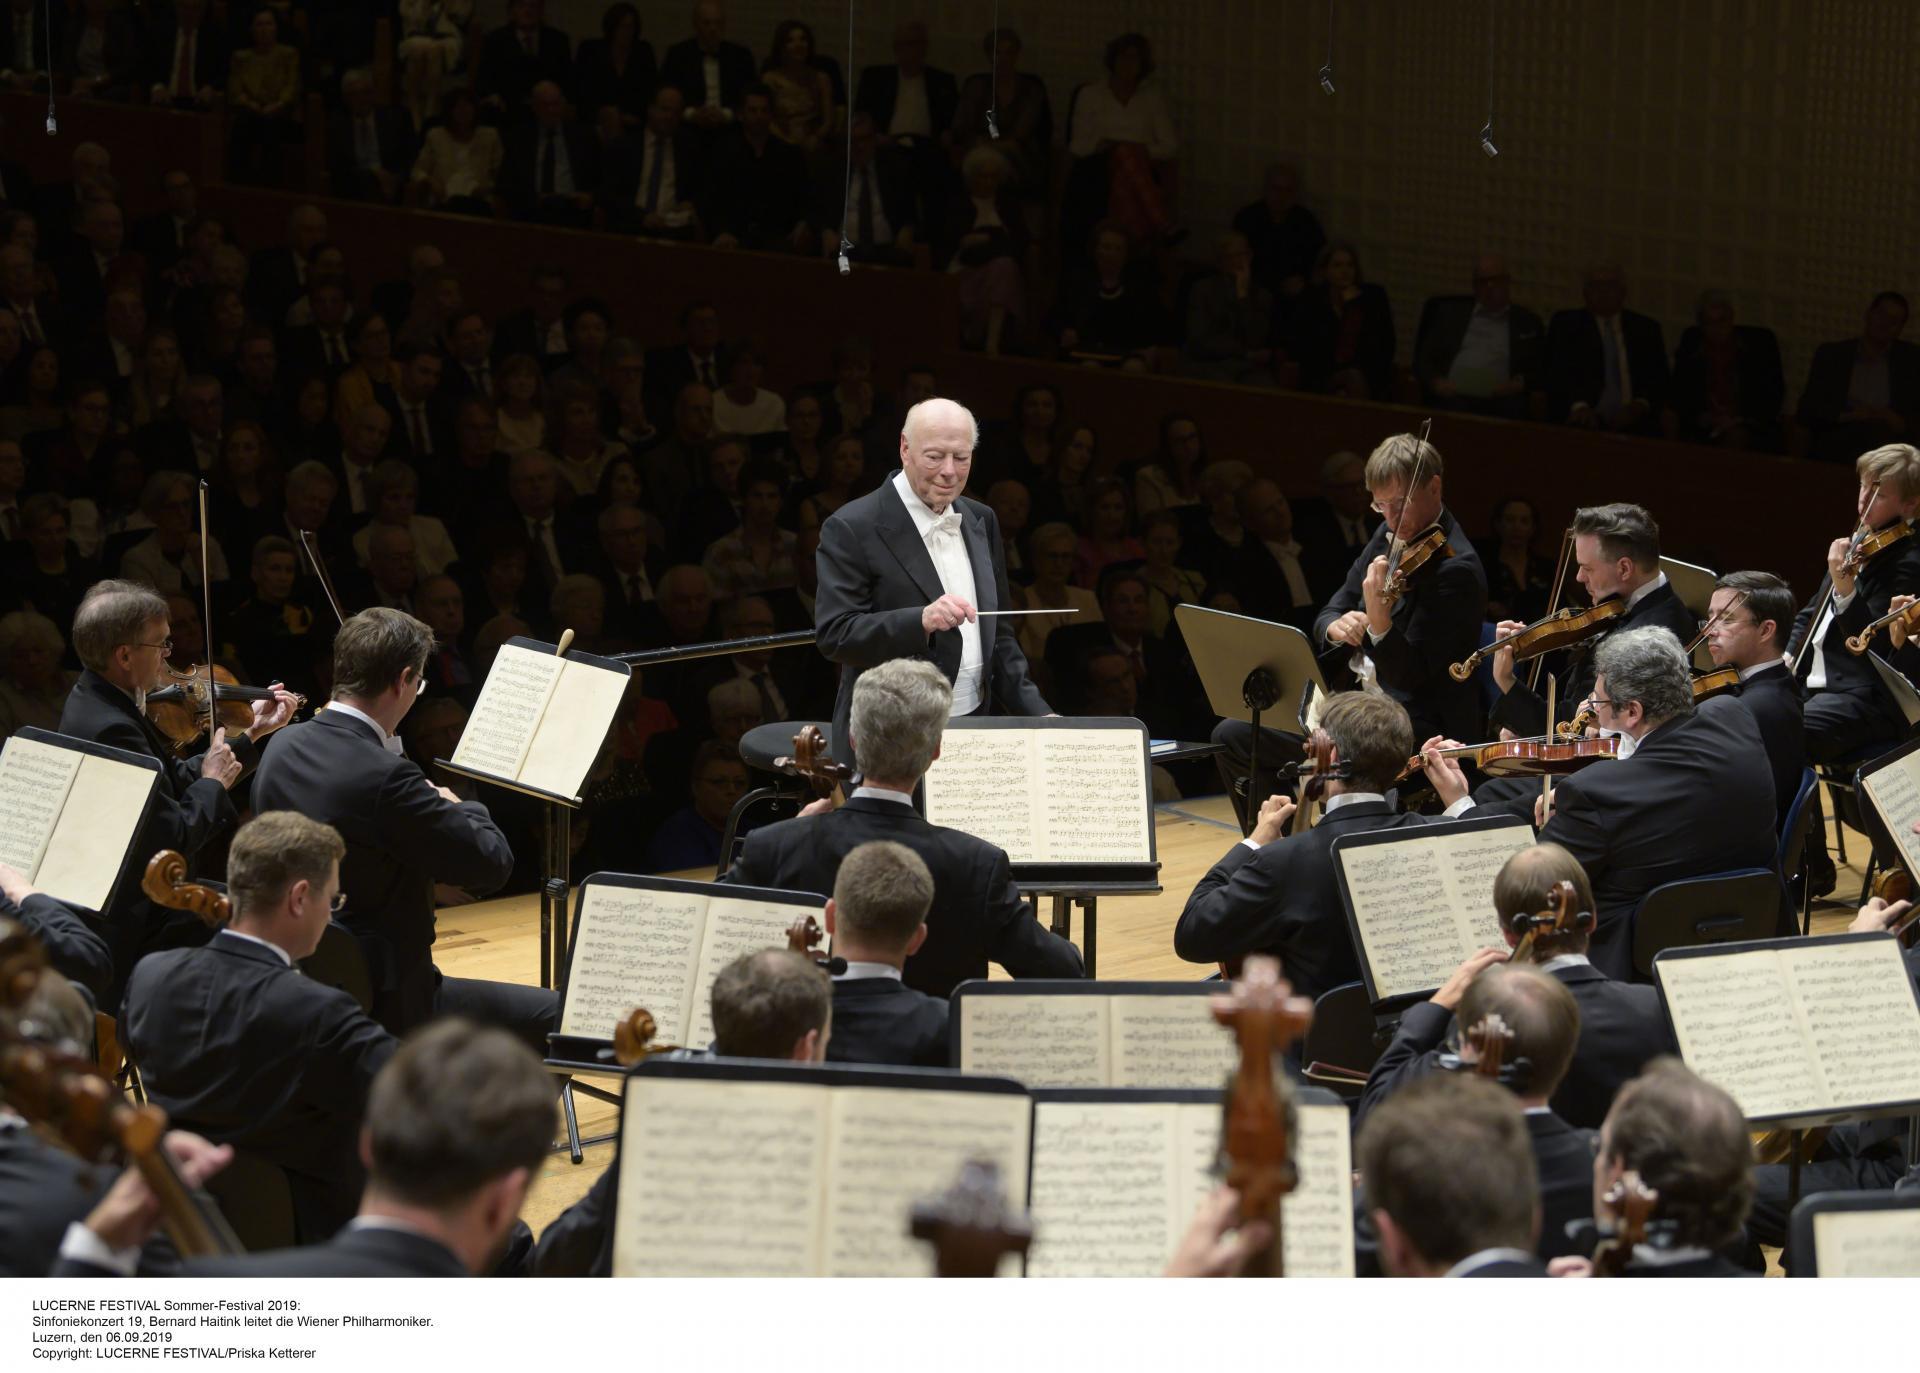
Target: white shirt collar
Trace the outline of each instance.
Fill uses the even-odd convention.
[[[1468,1256],[1448,1270],[1443,1276],[1447,1278],[1462,1277],[1481,1268],[1502,1262],[1538,1263],[1536,1256],[1523,1249],[1501,1247],[1484,1250]]]
[[[1668,585],[1668,578],[1664,572],[1658,572],[1654,578],[1638,588],[1627,597],[1627,605],[1629,609],[1636,605],[1647,596],[1659,588]]]
[[[845,972],[833,976],[832,980],[836,982],[858,979],[889,978],[897,981],[902,979],[902,970],[888,963],[864,961],[847,961]]]
[[[924,539],[937,519],[941,518],[941,514],[936,514],[913,490],[903,469],[894,474],[893,483],[919,534]],[[958,514],[958,497],[944,513]]]
[[[1743,683],[1747,682],[1760,673],[1780,665],[1780,660],[1776,658],[1763,661],[1739,670],[1739,680]]]
[[[374,729],[382,745],[387,751],[397,754],[404,752],[398,736],[390,733],[375,719],[357,708],[338,700],[328,703],[325,709],[337,711],[366,724]]]
[[[1344,806],[1364,802],[1384,802],[1386,798],[1383,794],[1366,792],[1341,792],[1327,799],[1323,806],[1323,813],[1330,814]]]
[[[1664,1249],[1657,1249],[1645,1243],[1634,1246],[1631,1262],[1636,1266],[1662,1268],[1712,1257],[1712,1251],[1702,1246],[1686,1246]]]
[[[233,928],[229,924],[221,932],[230,937],[250,942],[268,949],[278,956],[287,967],[293,967],[293,960],[286,950],[266,939]]]
[[[870,798],[896,802],[900,804],[912,806],[911,794],[878,787],[862,785],[855,788],[850,799]]]
[[[1538,965],[1542,972],[1551,973],[1564,968],[1579,966],[1590,966],[1590,959],[1586,954],[1568,953],[1556,956]]]

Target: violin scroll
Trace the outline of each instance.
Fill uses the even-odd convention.
[[[1214,998],[1211,1009],[1214,1019],[1234,1032],[1240,1053],[1237,1069],[1229,1081],[1223,1113],[1220,1153],[1226,1180],[1240,1194],[1239,1222],[1267,1221],[1274,1235],[1265,1253],[1256,1257],[1247,1271],[1275,1277],[1283,1275],[1280,1203],[1297,1186],[1298,1174],[1292,1153],[1297,1113],[1289,1080],[1279,1061],[1287,1046],[1305,1034],[1313,1019],[1313,1002],[1292,993],[1291,985],[1281,978],[1279,961],[1267,955],[1249,955],[1229,995]]]

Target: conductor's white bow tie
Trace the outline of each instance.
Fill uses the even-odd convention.
[[[931,535],[952,534],[959,534],[962,528],[961,517],[957,511],[950,510],[934,517],[929,531]]]

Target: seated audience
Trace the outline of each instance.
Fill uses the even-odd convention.
[[[1862,453],[1896,441],[1910,441],[1920,424],[1920,346],[1900,338],[1909,318],[1908,300],[1898,292],[1882,291],[1867,308],[1860,337],[1820,344],[1813,355],[1795,418],[1807,437],[1807,455],[1821,461],[1846,462]]]
[[[427,130],[409,176],[417,202],[426,208],[483,216],[491,214],[491,199],[496,189],[505,153],[498,130],[479,123],[479,104],[470,89],[460,87],[446,93],[440,122]]]
[[[499,192],[517,218],[543,224],[587,228],[600,182],[601,155],[591,135],[567,118],[566,98],[559,82],[544,79],[534,86],[529,100],[532,122],[512,132],[506,140],[499,178]]]
[[[1107,169],[1107,212],[1132,244],[1146,244],[1168,235],[1175,221],[1178,141],[1166,95],[1159,84],[1150,80],[1154,67],[1150,44],[1143,34],[1129,32],[1113,39],[1106,47],[1107,80],[1082,87],[1074,106],[1069,149],[1075,158],[1105,156]]]
[[[1414,372],[1430,402],[1449,409],[1521,419],[1531,414],[1531,394],[1545,389],[1546,333],[1539,316],[1511,302],[1511,274],[1503,256],[1483,253],[1473,261],[1472,296],[1436,297],[1427,303],[1421,336],[1416,341]]]
[[[55,621],[32,610],[16,610],[0,616],[0,738],[6,738],[27,725],[55,732],[74,675],[61,665],[67,648]]]
[[[1103,222],[1092,232],[1092,273],[1084,273],[1062,290],[1057,314],[1059,346],[1065,354],[1143,369],[1150,365],[1152,351],[1172,340],[1173,327],[1150,276],[1129,266],[1130,247],[1126,231],[1115,222]]]
[[[695,751],[689,778],[692,794],[691,803],[666,819],[647,842],[641,856],[645,872],[677,872],[689,869],[713,870],[722,862],[721,845],[727,821],[734,805],[747,790],[747,772],[734,743],[710,738]],[[760,723],[756,707],[753,723]]]
[[[1298,367],[1298,384],[1303,390],[1358,399],[1384,400],[1389,394],[1396,343],[1391,307],[1383,287],[1364,279],[1357,252],[1351,244],[1334,240],[1321,249],[1311,281],[1288,314],[1279,336],[1288,357]]]
[[[1024,204],[1038,206],[1044,202],[1051,172],[1052,114],[1045,82],[1038,76],[1017,70],[1023,44],[1018,32],[1000,25],[986,35],[981,46],[991,70],[968,76],[959,89],[951,132],[954,149],[963,157],[977,146],[992,146],[1006,161],[1010,170],[1008,189]]]
[[[396,107],[376,105],[372,72],[355,67],[340,78],[341,107],[331,114],[328,130],[330,187],[335,197],[390,203],[397,201],[414,161],[413,137],[405,114]]]
[[[1249,241],[1254,279],[1267,289],[1276,306],[1284,311],[1304,291],[1326,238],[1317,217],[1298,201],[1299,173],[1293,164],[1281,162],[1266,168],[1262,198],[1239,209],[1231,227]]]
[[[398,42],[395,55],[401,71],[402,101],[414,133],[425,129],[436,106],[441,103],[444,78],[462,66],[466,36],[463,30],[472,17],[471,0],[398,0]]]
[[[282,147],[297,130],[294,117],[301,98],[300,53],[280,39],[279,12],[271,6],[256,6],[249,24],[250,45],[232,53],[225,96],[230,115],[230,167],[236,180],[277,185],[281,174]]]
[[[678,89],[685,98],[688,122],[698,131],[709,148],[720,132],[735,124],[746,88],[755,82],[756,64],[749,49],[727,40],[728,16],[722,0],[696,0],[692,13],[693,35],[668,48],[661,65],[660,84]]]
[[[764,84],[756,81],[747,87],[740,103],[738,127],[720,136],[715,146],[700,218],[716,247],[740,247],[768,251],[809,252],[814,242],[814,230],[809,221],[809,187],[804,153],[794,146],[772,135],[772,94]]]
[[[1274,313],[1273,296],[1252,277],[1250,248],[1244,234],[1230,233],[1221,242],[1219,271],[1193,284],[1187,305],[1183,368],[1187,374],[1217,380],[1259,385],[1273,384],[1272,351],[1269,345]]]
[[[817,153],[825,135],[834,127],[836,111],[832,83],[815,62],[815,41],[811,27],[801,21],[787,20],[775,27],[772,49],[762,68],[761,78],[773,96],[772,134],[811,156]]]
[[[1581,309],[1559,311],[1553,316],[1548,333],[1548,418],[1582,427],[1657,435],[1660,410],[1666,402],[1669,383],[1668,359],[1661,329],[1656,320],[1624,308],[1628,290],[1619,264],[1601,263],[1588,268],[1583,280],[1584,305]]]
[[[576,100],[582,109],[598,110],[610,105],[618,109],[624,125],[630,127],[641,123],[649,100],[654,94],[659,72],[652,44],[641,36],[642,22],[637,6],[625,2],[609,5],[601,15],[601,38],[581,40],[576,50],[573,71]]]
[[[1772,329],[1736,323],[1734,307],[1725,291],[1704,291],[1695,310],[1695,323],[1683,333],[1676,350],[1672,385],[1667,402],[1680,438],[1735,449],[1779,450],[1785,391],[1778,341]]]
[[[961,168],[966,194],[955,198],[947,219],[939,225],[934,249],[935,265],[955,275],[960,298],[963,347],[978,347],[990,355],[998,354],[1005,339],[1019,336],[1027,314],[1024,266],[1031,246],[1025,218],[1007,186],[1009,166],[994,148],[981,146],[968,154]]]
[[[1535,541],[1539,527],[1538,513],[1530,501],[1516,496],[1499,502],[1489,523],[1490,537],[1475,544],[1488,579],[1488,617],[1495,622],[1515,621],[1530,624],[1546,614],[1556,568],[1555,560],[1536,552]]]

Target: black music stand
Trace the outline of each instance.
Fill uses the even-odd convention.
[[[1315,693],[1326,694],[1327,687],[1310,639],[1295,627],[1201,606],[1183,604],[1175,608],[1176,619],[1215,715],[1249,723],[1253,730],[1243,834],[1250,833],[1265,797],[1258,795],[1259,750],[1263,713],[1278,710],[1297,723],[1302,738],[1308,733],[1306,721]]]

